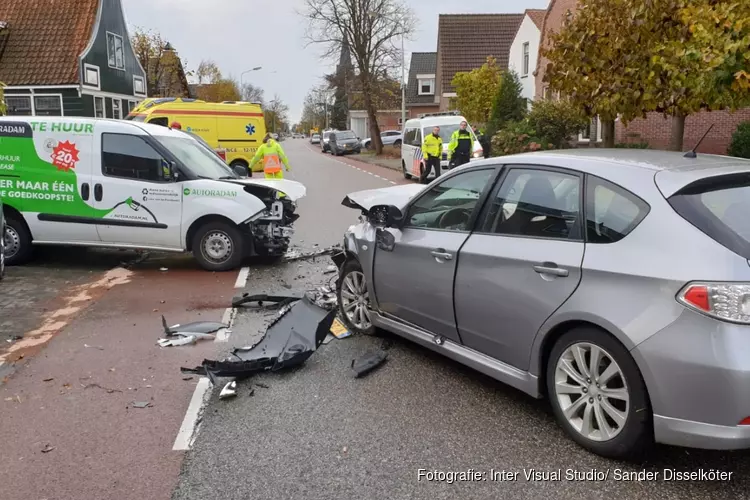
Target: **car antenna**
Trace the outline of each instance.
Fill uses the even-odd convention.
[[[687,152],[683,155],[686,158],[696,158],[697,156],[696,151],[697,149],[714,126],[714,123],[712,123],[704,134],[696,144],[693,149]]]

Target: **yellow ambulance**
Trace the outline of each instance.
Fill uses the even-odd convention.
[[[225,101],[221,103],[213,103],[195,99],[183,98],[151,98],[143,101],[126,117],[127,120],[169,126],[176,122],[180,124],[182,130],[198,135],[216,150],[223,149],[226,153],[226,160],[233,168],[239,166],[247,168],[266,134],[263,110],[259,103]],[[259,163],[254,170],[262,172],[263,165]]]

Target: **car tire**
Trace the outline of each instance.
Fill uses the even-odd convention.
[[[365,143],[365,147],[367,150],[371,150],[372,149],[372,145],[370,141],[369,141]]]
[[[31,260],[33,253],[32,237],[26,225],[23,220],[16,219],[15,217],[8,217],[6,220],[6,228],[3,235],[5,242],[5,265],[10,266],[22,265]]]
[[[337,284],[337,294],[340,316],[347,328],[353,333],[368,335],[376,334],[376,328],[372,325],[369,307],[369,295],[367,290],[365,274],[359,262],[354,259],[349,259],[342,267]],[[366,314],[363,322],[361,314]],[[350,304],[356,304],[349,309]]]
[[[396,140],[395,142],[394,140],[393,146],[397,148],[400,148],[402,144],[402,141],[400,140]]]
[[[244,253],[244,238],[237,227],[224,222],[209,222],[198,229],[193,237],[192,252],[201,267],[206,270],[220,272],[233,270],[240,266]]]
[[[2,281],[5,275],[5,250],[4,237],[5,229],[4,224],[0,228],[0,281]]]
[[[547,363],[546,382],[549,400],[558,423],[573,440],[585,449],[602,456],[615,459],[633,459],[642,457],[654,444],[652,413],[647,389],[640,372],[633,358],[622,344],[608,333],[595,327],[579,327],[571,330],[558,339],[552,349]],[[589,365],[594,348],[599,351],[597,375],[603,375],[614,362],[616,373],[606,381],[591,376]],[[577,405],[580,400],[580,410],[575,412],[575,422],[566,416],[562,405]],[[621,389],[617,398],[599,392],[604,385],[610,385],[609,391]],[[579,349],[586,367],[583,371],[579,369],[574,352]],[[582,387],[581,392],[561,392],[559,383],[568,389]],[[583,386],[578,383],[567,373],[572,369]],[[602,431],[602,427],[614,432],[613,437],[608,437]],[[567,369],[557,368],[560,361],[566,362]],[[583,430],[585,421],[591,422],[588,432]],[[610,415],[617,415],[618,420],[623,419],[619,424]],[[626,404],[621,398],[624,393],[628,399]]]
[[[402,172],[405,179],[412,179],[412,175],[407,171],[405,162],[406,161],[402,160]]]

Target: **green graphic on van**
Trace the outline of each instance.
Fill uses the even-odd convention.
[[[183,192],[185,196],[191,195],[190,194],[191,190],[190,189],[186,187],[187,188],[184,188]]]
[[[0,198],[6,204],[21,212],[36,213],[40,220],[56,220],[62,222],[73,222],[86,223],[86,220],[106,218],[116,224],[115,220],[121,220],[120,224],[131,224],[137,222],[158,223],[152,212],[130,197],[109,208],[97,208],[88,204],[94,193],[87,187],[79,186],[75,168],[61,168],[55,165],[55,155],[50,156],[51,162],[40,158],[29,130],[18,131],[14,129],[11,134],[2,136],[3,149],[12,153],[13,158],[23,158],[22,162],[14,162],[14,171],[6,173],[0,170]],[[75,141],[64,141],[61,150],[65,150],[67,155],[71,147],[77,149],[87,149],[75,145]],[[114,212],[119,206],[128,206],[133,213]],[[63,162],[70,166],[72,158],[63,157]],[[82,191],[87,197],[87,201],[82,198]]]
[[[182,193],[186,196],[192,195],[193,196],[213,197],[224,198],[232,198],[237,197],[237,191],[231,190],[207,189],[193,189],[185,188]]]

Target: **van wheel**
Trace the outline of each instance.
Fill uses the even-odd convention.
[[[10,266],[21,265],[31,260],[33,253],[32,238],[30,233],[24,222],[13,217],[9,217],[6,221],[6,225],[4,235],[5,264]]]
[[[194,256],[202,268],[209,271],[229,271],[240,266],[243,256],[243,238],[238,228],[232,225],[222,222],[210,222],[199,228],[193,237],[192,247]]]
[[[342,319],[344,323],[351,332],[368,335],[374,335],[376,330],[371,320],[370,303],[365,274],[358,260],[350,259],[343,265],[337,285],[337,298]]]
[[[546,382],[549,399],[558,423],[573,440],[590,451],[608,458],[625,459],[638,457],[648,450],[653,443],[652,417],[650,403],[646,387],[636,363],[623,345],[606,332],[592,327],[578,327],[564,334],[554,345],[547,364]]]
[[[412,177],[412,175],[407,171],[406,166],[404,160],[402,160],[402,169],[403,175],[405,179],[411,179]]]

